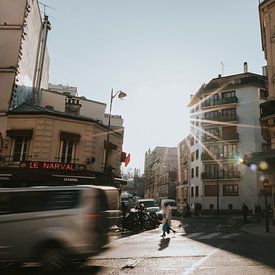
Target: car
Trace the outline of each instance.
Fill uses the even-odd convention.
[[[97,187],[91,185],[83,186],[52,186],[17,188],[0,188],[0,262],[5,263],[10,262],[19,263],[31,261],[39,261],[44,269],[61,269],[73,262],[83,262],[89,257],[100,252],[108,242],[108,222],[102,209],[102,197]]]

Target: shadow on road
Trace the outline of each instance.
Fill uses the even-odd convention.
[[[170,238],[162,238],[159,244],[159,249],[158,250],[160,251],[168,247],[170,242]]]
[[[241,232],[241,228],[244,224],[242,219],[236,219],[228,218],[220,219],[199,217],[201,218],[185,218],[181,219],[181,226],[185,232],[184,236],[197,242],[203,243],[247,258],[269,266],[275,269],[275,238],[250,234]],[[254,222],[252,219],[248,222]]]
[[[101,269],[101,267],[97,266],[86,266],[82,268],[74,268],[69,270],[55,271],[45,271],[38,267],[24,267],[18,268],[12,267],[8,267],[0,270],[0,274],[17,275],[76,275],[74,274],[81,275],[89,275],[96,274],[100,273]]]

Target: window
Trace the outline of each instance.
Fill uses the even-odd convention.
[[[238,185],[224,185],[223,188],[223,196],[238,196]]]
[[[230,144],[228,145],[224,145],[223,148],[223,156],[226,158],[234,158],[237,154],[237,144]]]
[[[194,178],[194,168],[192,168],[191,171],[191,177]]]
[[[75,154],[77,142],[79,142],[79,141],[81,137],[80,135],[75,133],[63,132],[61,130],[60,135],[60,142],[59,161],[63,163],[73,163],[75,160]]]
[[[222,98],[231,98],[236,96],[236,92],[234,90],[232,91],[223,92],[221,95]]]
[[[223,178],[238,178],[239,176],[239,174],[238,165],[231,163],[226,163],[223,165],[223,169],[220,170],[220,176]]]
[[[67,140],[63,140],[62,142],[61,140],[61,152],[60,159],[62,163],[69,163],[73,162],[75,147],[76,145],[74,141]]]
[[[260,89],[260,96],[259,94],[260,99],[266,99],[268,96],[268,91],[264,89]]]
[[[192,152],[191,155],[191,161],[194,161],[195,159],[195,152]]]
[[[222,116],[224,116],[231,117],[236,116],[236,108],[233,108],[229,109],[223,109],[222,112]]]
[[[30,139],[29,137],[19,136],[13,138],[12,151],[12,161],[16,161],[15,162],[19,161],[23,161],[27,160],[28,156],[29,147]]]
[[[196,152],[196,159],[199,159],[199,149],[197,149]]]
[[[80,203],[80,190],[59,190],[57,191],[35,191],[4,193],[0,193],[0,214],[22,213],[33,212],[54,210],[65,209],[69,209],[78,207]]]
[[[205,118],[209,118],[209,119],[213,118],[217,118],[218,116],[218,111],[211,111],[213,112],[209,112],[205,113]]]
[[[218,188],[217,190],[217,185],[205,185],[205,196],[217,196],[217,192]]]
[[[194,197],[194,187],[191,187],[191,197]]]
[[[206,164],[205,167],[205,173],[207,178],[216,178],[217,172],[217,165],[215,164]]]
[[[195,189],[195,196],[198,197],[199,195],[199,186],[196,186]]]
[[[210,210],[214,209],[214,204],[210,204],[209,207]]]
[[[233,210],[233,205],[232,204],[228,204],[228,208],[229,210]]]
[[[196,177],[200,176],[199,175],[199,167],[197,165],[196,170]]]

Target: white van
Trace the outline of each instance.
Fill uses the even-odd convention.
[[[60,269],[66,266],[69,262],[76,261],[83,261],[92,255],[97,254],[108,242],[108,224],[102,209],[101,196],[97,186],[54,186],[50,187],[5,188],[0,188],[0,262],[24,262],[38,260],[47,269]]]
[[[101,198],[101,208],[104,212],[107,218],[109,223],[109,227],[116,226],[114,225],[119,225],[122,218],[122,214],[120,208],[120,198],[119,191],[117,188],[109,186],[98,186],[96,187],[100,190]]]
[[[174,216],[178,215],[178,210],[176,202],[174,199],[170,199],[166,198],[167,199],[162,199],[161,202],[161,209],[165,208],[164,207],[164,204],[167,202],[170,206],[172,210],[172,215],[176,215]]]

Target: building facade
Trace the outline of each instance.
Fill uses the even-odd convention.
[[[244,203],[248,204],[249,209],[254,209],[255,203],[259,202],[259,195],[260,195],[258,174],[239,162],[245,154],[253,152],[262,145],[263,141],[261,134],[261,128],[259,123],[260,111],[259,104],[263,102],[266,91],[265,86],[265,76],[255,74],[247,72],[247,65],[245,62],[244,67],[244,73],[223,77],[214,78],[208,83],[203,85],[196,94],[192,97],[189,105],[191,109],[191,134],[194,139],[191,146],[191,174],[190,181],[191,185],[190,196],[190,204],[200,202],[205,210],[239,211]],[[196,173],[198,168],[199,174]]]
[[[176,199],[176,192],[177,170],[177,147],[162,147],[158,146],[153,150],[151,152],[150,148],[145,154],[145,159],[144,174],[145,178],[144,197],[147,198],[152,198],[158,201],[164,198],[169,198]]]
[[[122,160],[122,146],[124,133],[122,116],[105,114],[106,104],[80,97],[76,87],[71,87],[60,85],[48,85],[49,71],[49,58],[46,45],[48,32],[51,28],[47,15],[42,21],[37,0],[26,0],[10,1],[0,0],[0,178],[1,186],[7,186],[16,184],[23,185],[35,179],[45,182],[53,182],[65,175],[68,182],[85,181],[91,183],[91,179],[100,184],[110,184],[116,182],[123,182],[120,178],[120,167]],[[53,179],[54,174],[58,176]]]
[[[265,177],[270,184],[272,198],[271,203],[273,210],[273,222],[275,225],[275,80],[275,32],[275,0],[261,0],[259,4],[260,25],[261,31],[262,48],[264,52],[267,63],[267,88],[266,101],[261,104],[261,119],[262,131],[266,144],[261,151],[254,154],[251,161],[255,163],[258,163],[264,160],[268,164],[267,168],[263,172]],[[263,181],[261,184],[263,190]]]
[[[179,143],[177,148],[178,152],[178,177],[177,181],[176,192],[177,204],[179,209],[183,209],[186,203],[190,203],[190,193],[191,195],[190,188],[190,155],[191,157],[190,151],[191,145],[190,143],[191,137],[190,135],[185,138]]]

